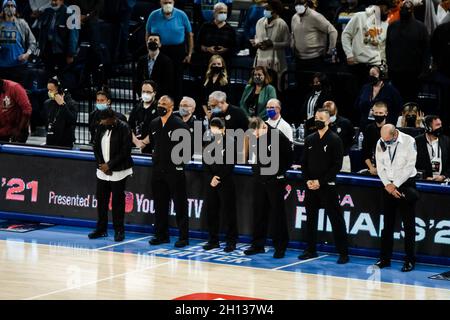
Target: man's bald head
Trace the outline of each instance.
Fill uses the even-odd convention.
[[[385,124],[381,129],[381,137],[383,141],[390,141],[395,138],[396,138],[397,132],[396,128],[394,125],[390,124]]]

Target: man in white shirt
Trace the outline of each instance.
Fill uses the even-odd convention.
[[[266,121],[270,126],[279,130],[288,138],[291,143],[293,142],[293,132],[292,128],[281,116],[281,102],[277,99],[272,98],[268,101],[266,106],[266,110],[268,115],[268,120]]]
[[[401,271],[406,272],[413,271],[415,264],[415,205],[418,198],[418,194],[415,185],[415,179],[417,171],[415,166],[417,155],[415,139],[397,130],[395,126],[390,124],[385,124],[381,130],[381,138],[378,142],[376,148],[376,165],[379,176],[384,186],[383,198],[384,226],[381,237],[381,252],[379,261],[375,264],[380,268],[389,267],[392,255],[393,243],[393,237],[396,215],[401,213],[405,235],[405,260]]]

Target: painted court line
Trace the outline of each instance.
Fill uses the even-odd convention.
[[[115,247],[126,244],[137,242],[141,240],[147,239],[152,237],[152,234],[151,236],[147,236],[131,240],[114,244],[98,248],[97,248],[94,250],[98,250],[96,251],[110,248]]]
[[[64,292],[69,291],[75,289],[79,289],[83,287],[99,283],[105,281],[132,274],[160,267],[161,266],[169,264],[171,262],[166,262],[158,264],[149,266],[150,267],[143,268],[115,275],[101,279],[74,286],[46,293],[27,298],[21,299],[24,300],[33,300],[48,296],[55,294]]]
[[[326,257],[330,256],[328,255],[323,255],[321,256],[301,261],[286,265],[277,267],[275,268],[270,269],[272,270],[279,270],[288,267],[305,263],[320,259]]]

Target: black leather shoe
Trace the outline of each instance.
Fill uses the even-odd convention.
[[[125,235],[124,232],[118,231],[120,232],[116,232],[114,236],[114,241],[119,242],[123,241],[125,239]]]
[[[233,251],[236,250],[236,244],[232,243],[227,243],[224,249],[224,252],[228,253]]]
[[[106,237],[108,237],[108,233],[106,232],[104,232],[96,230],[92,232],[88,235],[89,239],[96,239]]]
[[[187,240],[179,240],[175,243],[175,247],[178,248],[182,248],[188,245],[189,245],[189,241]]]
[[[285,250],[275,250],[274,255],[273,253],[273,258],[278,259],[284,258],[285,256]]]
[[[392,266],[391,265],[391,261],[389,260],[379,259],[381,260],[379,260],[375,263],[375,267],[376,266],[381,269],[388,267]]]
[[[345,264],[349,262],[349,256],[347,255],[340,255],[337,261],[337,264]]]
[[[203,246],[203,249],[207,251],[210,250],[217,248],[221,247],[220,246],[219,243],[215,242],[216,243],[212,242],[206,242],[208,243]]]
[[[302,260],[306,260],[318,257],[317,252],[314,252],[304,251],[303,254],[300,255],[299,254],[298,259]]]
[[[265,253],[265,249],[263,248],[251,246],[250,248],[244,251],[244,254],[247,255],[253,255],[261,253]]]
[[[170,243],[170,240],[168,239],[162,239],[155,237],[153,238],[149,241],[150,246],[151,245],[158,245],[166,243]]]
[[[415,266],[415,264],[411,262],[407,261],[405,261],[401,270],[401,272],[409,272],[413,270],[414,270]]]

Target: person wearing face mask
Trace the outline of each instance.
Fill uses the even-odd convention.
[[[210,94],[208,102],[208,110],[211,114],[211,117],[218,117],[224,120],[226,128],[235,130],[240,129],[246,131],[248,128],[248,118],[245,113],[242,109],[235,106],[231,105],[227,102],[227,96],[225,92],[219,91],[215,91]]]
[[[150,135],[149,129],[151,121],[157,117],[157,96],[158,88],[156,83],[151,80],[146,80],[142,83],[141,96],[141,100],[132,110],[129,117],[128,122],[132,131],[132,139],[135,146],[141,149],[142,153],[151,154],[153,145],[142,142]]]
[[[46,9],[38,19],[39,31],[39,37],[38,41],[39,45],[40,55],[48,71],[56,74],[60,76],[64,68],[73,63],[77,52],[79,35],[79,30],[75,28],[69,28],[67,23],[70,19],[70,15],[67,11],[67,7],[64,3],[64,0],[51,0],[51,7]]]
[[[44,102],[45,116],[42,118],[46,119],[46,128],[47,132],[46,139],[46,145],[50,146],[54,146],[72,148],[75,141],[75,130],[77,119],[77,106],[75,102],[71,97],[70,93],[62,88],[61,84],[57,78],[50,78],[47,85],[49,99]]]
[[[322,107],[329,111],[330,115],[330,123],[329,128],[338,135],[341,139],[343,143],[344,150],[343,165],[340,172],[345,172],[350,173],[351,171],[350,150],[353,144],[353,140],[355,135],[355,130],[350,120],[338,114],[338,109],[334,101],[326,101]]]
[[[224,250],[226,252],[231,252],[235,250],[238,237],[236,201],[235,185],[233,179],[233,175],[234,163],[227,162],[227,145],[233,144],[233,140],[225,135],[225,122],[219,118],[213,118],[210,122],[210,129],[213,136],[213,141],[204,149],[205,155],[203,159],[206,178],[208,184],[206,194],[206,213],[209,236],[208,241],[203,247],[204,250],[211,250],[220,247],[219,240],[219,235],[220,217],[223,216],[225,221],[226,244]]]
[[[318,217],[320,208],[325,208],[325,211],[331,223],[336,247],[339,257],[336,263],[341,264],[349,263],[348,250],[347,233],[344,219],[341,209],[336,186],[336,176],[342,168],[344,150],[342,141],[338,135],[328,128],[331,122],[328,109],[318,109],[315,115],[315,119],[317,130],[316,132],[306,137],[305,141],[302,168],[303,178],[306,183],[305,205],[307,218],[307,248],[298,258],[304,260],[317,257],[317,253],[316,249]]]
[[[302,122],[306,120],[306,129],[307,135],[314,132],[316,130],[314,126],[314,116],[316,111],[321,108],[325,102],[330,100],[334,100],[330,82],[328,76],[324,73],[315,73],[312,78],[311,89],[310,93],[307,95],[303,104],[302,108],[299,113],[299,120]]]
[[[216,91],[220,91],[228,93],[229,83],[228,74],[226,64],[224,59],[219,55],[215,55],[210,58],[207,71],[206,70],[205,79],[202,88],[202,105],[205,115],[209,118],[208,108],[207,108],[209,96],[212,92]]]
[[[170,199],[172,198],[176,215],[176,219],[179,232],[179,237],[174,246],[180,248],[189,245],[189,227],[188,206],[186,190],[186,181],[184,169],[185,163],[175,164],[172,158],[172,151],[179,141],[172,141],[171,136],[175,130],[185,130],[189,132],[187,124],[183,122],[181,118],[173,114],[174,102],[172,98],[166,95],[159,98],[157,110],[158,117],[151,122],[150,129],[151,134],[149,139],[153,141],[154,146],[153,157],[153,167],[151,180],[152,194],[154,200],[155,212],[155,235],[149,242],[150,245],[158,245],[170,242],[168,220],[170,204]],[[192,157],[192,153],[188,155],[189,161]]]
[[[205,61],[209,60],[214,55],[221,55],[225,60],[229,60],[231,57],[236,44],[236,34],[234,29],[227,23],[228,13],[228,8],[226,4],[220,2],[214,5],[214,17],[213,21],[204,23],[201,27],[198,34],[197,47],[201,53],[199,58]]]
[[[367,125],[367,126],[363,132],[362,153],[362,158],[364,163],[367,167],[367,172],[365,169],[362,173],[367,173],[376,176],[377,172],[375,157],[375,151],[376,145],[381,136],[380,130],[387,122],[388,110],[387,105],[383,102],[376,102],[372,108],[372,112],[374,119],[374,121]]]
[[[194,36],[189,19],[185,12],[174,7],[174,0],[160,0],[161,8],[154,10],[148,17],[146,28],[146,40],[152,32],[160,35],[161,51],[169,57],[173,63],[175,75],[174,83],[172,85],[174,88],[174,97],[177,102],[181,100],[183,83],[183,71],[185,63],[190,64],[194,47]],[[187,43],[188,51],[186,54],[186,44]]]
[[[125,239],[124,221],[125,209],[125,192],[126,182],[129,176],[133,175],[133,161],[131,156],[132,144],[132,140],[131,131],[127,123],[122,121],[117,118],[115,112],[111,109],[104,109],[99,113],[100,125],[94,140],[94,153],[97,164],[97,188],[96,195],[98,202],[97,206],[98,218],[96,229],[88,235],[89,239],[96,239],[108,236],[107,230],[108,226],[108,209],[112,193],[112,210],[113,224],[115,233],[113,241],[120,242]]]
[[[450,177],[450,140],[447,136],[443,135],[443,131],[442,122],[438,115],[430,115],[425,117],[424,121],[426,132],[423,134],[416,137],[417,151],[417,156],[416,169],[423,174],[422,178],[431,181],[442,182]]]
[[[215,12],[214,6],[219,3],[222,3],[226,5],[229,12],[231,13],[233,0],[212,0],[214,1],[206,0],[193,0],[193,20],[196,25],[200,26],[206,22],[210,22],[214,20]]]
[[[253,174],[253,222],[252,243],[250,247],[244,251],[244,255],[252,255],[265,253],[265,246],[267,235],[267,230],[272,230],[271,239],[272,237],[274,250],[273,257],[279,259],[284,257],[289,238],[285,205],[286,172],[292,164],[293,160],[292,144],[286,136],[277,129],[270,126],[260,118],[255,117],[250,119],[249,128],[254,136],[250,139],[250,143],[255,148],[252,150],[258,150],[258,154],[253,154],[252,168]],[[278,162],[278,166],[273,174],[264,171],[273,165],[273,161]],[[271,160],[269,163],[264,163],[261,158],[261,152],[265,152]]]
[[[395,124],[398,116],[402,110],[403,100],[399,92],[389,81],[385,81],[385,76],[379,66],[374,66],[370,68],[368,80],[365,85],[361,88],[359,95],[355,101],[355,109],[360,117],[360,127],[363,131],[369,123],[374,120],[373,116],[371,113],[371,109],[375,102],[382,101],[386,103],[389,109],[389,114],[387,119],[387,123]]]
[[[147,39],[147,46],[148,54],[141,57],[138,61],[136,69],[135,86],[135,91],[139,93],[141,84],[146,80],[151,80],[158,84],[157,99],[163,95],[174,95],[174,89],[175,73],[172,60],[160,50],[161,44],[160,34],[150,34]]]
[[[424,115],[420,109],[418,105],[414,102],[408,102],[403,106],[402,114],[399,118],[397,122],[397,128],[404,133],[414,137],[424,133],[425,129],[424,128],[424,121],[423,123]]]
[[[272,98],[268,101],[266,106],[266,110],[268,118],[266,122],[272,127],[279,130],[288,138],[291,143],[293,142],[293,132],[292,128],[281,116],[281,104],[280,100]]]
[[[404,263],[401,272],[408,272],[413,270],[415,265],[415,205],[419,197],[416,187],[415,177],[417,176],[416,163],[417,153],[415,139],[408,135],[401,132],[392,124],[387,124],[382,127],[381,132],[381,137],[376,146],[376,161],[379,177],[384,186],[382,197],[382,205],[384,216],[384,227],[381,234],[381,248],[380,257],[375,265],[381,269],[391,266],[392,253],[395,223],[396,215],[400,215],[403,223],[405,251]]]
[[[111,102],[112,104],[111,98],[111,94],[108,88],[104,87],[96,93],[96,99],[95,108],[89,115],[89,130],[91,138],[89,143],[93,145],[97,130],[100,125],[100,112],[107,109],[112,109]],[[127,122],[126,117],[122,114],[118,112],[114,111],[117,118],[122,121]]]
[[[2,6],[2,12],[0,15],[0,78],[6,78],[16,82],[22,83],[25,76],[26,66],[31,54],[36,50],[36,40],[28,24],[25,20],[16,17],[16,1],[4,0]]]
[[[402,96],[406,101],[417,101],[420,81],[417,80],[421,75],[427,72],[430,64],[429,43],[429,37],[427,29],[425,25],[414,17],[414,9],[412,1],[403,1],[400,8],[400,20],[389,25],[387,33],[386,46],[386,59],[389,70],[389,77]]]
[[[255,40],[251,43],[257,50],[254,62],[254,66],[260,66],[264,67],[270,72],[276,86],[281,90],[281,77],[283,72],[287,70],[287,63],[285,51],[290,46],[290,35],[289,28],[285,21],[280,16],[283,11],[283,6],[279,0],[269,0],[265,6],[264,17],[257,22]]]
[[[197,120],[196,116],[194,115],[196,107],[196,103],[194,99],[190,97],[189,97],[184,96],[180,102],[178,113],[178,114],[186,125],[189,127],[190,132],[193,133],[194,131],[194,125]]]
[[[248,117],[252,117],[256,116],[260,117],[264,120],[267,120],[267,116],[266,107],[267,103],[270,99],[277,98],[276,89],[270,84],[271,78],[267,71],[264,67],[255,67],[252,72],[252,76],[245,88],[242,95],[240,102],[240,107],[245,113]]]
[[[264,13],[265,7],[267,3],[267,0],[253,0],[254,3],[247,9],[245,19],[243,23],[244,33],[246,41],[246,47],[250,46],[250,54],[253,58],[256,53],[255,47],[253,47],[252,43],[254,40],[256,33],[256,25],[259,20],[264,17]]]

